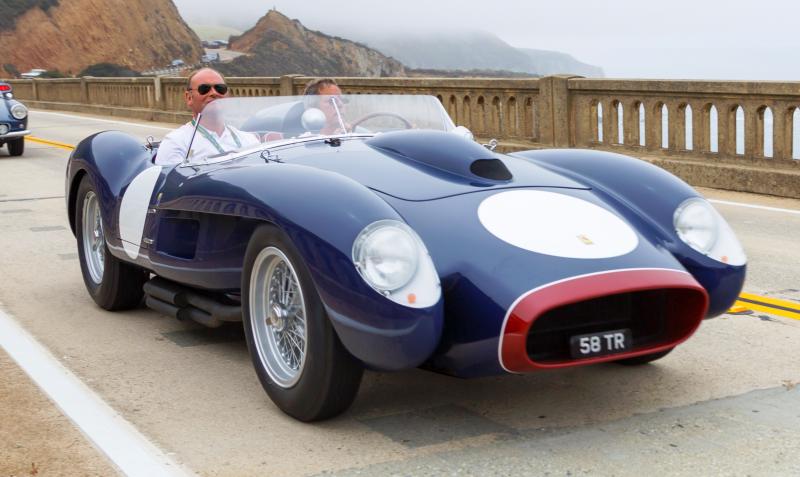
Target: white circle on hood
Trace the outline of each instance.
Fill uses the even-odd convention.
[[[589,259],[608,258],[626,254],[634,250],[638,244],[637,234],[625,221],[610,211],[584,200],[559,193],[531,190],[504,191],[486,198],[478,208],[479,220],[488,231],[499,239],[522,249],[547,255],[569,258]]]

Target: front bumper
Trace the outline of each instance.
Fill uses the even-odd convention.
[[[31,134],[30,130],[23,130],[21,131],[16,131],[5,133],[7,134],[0,135],[0,141],[8,139],[13,139],[25,136]]]

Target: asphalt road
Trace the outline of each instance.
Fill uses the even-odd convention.
[[[171,458],[203,476],[274,475],[641,475],[645,473],[687,475],[800,475],[800,385],[800,366],[796,357],[800,343],[800,321],[765,314],[727,315],[705,322],[694,337],[658,363],[634,368],[606,365],[520,376],[512,375],[465,381],[417,370],[389,374],[367,372],[355,405],[340,418],[312,425],[298,423],[282,414],[266,397],[252,370],[240,327],[210,330],[183,323],[144,308],[122,313],[108,313],[95,306],[82,284],[75,244],[64,210],[64,168],[68,150],[29,141],[23,157],[11,158],[4,147],[0,152],[0,307],[100,397]],[[800,201],[703,189],[711,199],[789,210],[785,211],[716,204],[738,234],[750,258],[746,291],[800,302]],[[35,137],[72,144],[97,130],[116,129],[160,139],[172,125],[99,121],[91,117],[33,111],[30,125]],[[7,358],[0,356],[0,398],[0,407],[20,404],[9,396],[30,384],[16,371],[5,373]],[[0,475],[25,475],[0,463]],[[7,425],[9,416],[0,411],[0,429]],[[66,445],[55,452],[73,452]]]

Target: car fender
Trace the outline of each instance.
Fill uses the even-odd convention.
[[[233,215],[251,220],[255,223],[271,223],[283,231],[291,240],[302,257],[336,330],[345,346],[352,354],[372,367],[390,370],[417,366],[430,356],[438,344],[442,329],[443,307],[441,298],[434,306],[423,308],[405,306],[391,301],[370,287],[359,274],[352,261],[352,249],[355,238],[367,225],[380,220],[404,220],[393,208],[371,190],[355,181],[340,174],[302,165],[279,163],[218,167],[205,167],[194,174],[188,172],[186,167],[168,177],[158,207],[174,210]]]
[[[725,312],[735,301],[742,289],[746,272],[746,265],[734,266],[719,262],[704,255],[691,248],[679,238],[673,224],[675,209],[688,198],[703,197],[684,181],[670,173],[645,161],[633,157],[605,151],[563,149],[559,150],[536,150],[517,152],[509,155],[527,159],[541,166],[591,187],[597,195],[601,197],[641,230],[649,230],[678,260],[709,293],[710,301],[707,317],[713,317]]]
[[[94,186],[100,202],[102,219],[107,232],[107,240],[114,245],[119,245],[119,233],[118,212],[122,195],[132,180],[144,170],[153,166],[150,152],[133,136],[117,131],[104,131],[87,137],[78,144],[68,159],[65,196],[67,201],[71,230],[75,233],[75,213],[77,189],[83,177],[87,174]]]

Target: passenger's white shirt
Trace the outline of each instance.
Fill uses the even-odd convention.
[[[193,123],[189,122],[166,135],[159,146],[155,163],[161,165],[172,165],[183,162],[187,154],[187,149],[191,140],[191,150],[189,156],[189,163],[201,162],[207,157],[220,154],[220,150],[198,130],[192,142],[192,135],[195,129]],[[225,150],[240,149],[233,137],[234,133],[241,143],[241,149],[257,145],[260,141],[254,133],[244,132],[227,125],[221,136],[208,129],[208,133],[216,140],[218,145]]]

